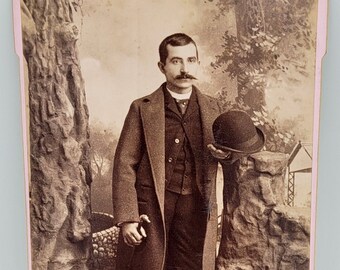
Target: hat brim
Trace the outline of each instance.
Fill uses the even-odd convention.
[[[254,153],[260,151],[263,147],[265,143],[265,136],[261,129],[257,127],[256,128],[257,134],[257,138],[256,142],[251,145],[246,147],[244,146],[237,149],[237,147],[231,147],[226,145],[222,145],[215,142],[213,144],[216,148],[225,151],[230,151],[238,153],[245,153],[249,154]]]

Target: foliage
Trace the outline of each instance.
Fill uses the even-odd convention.
[[[288,78],[297,73],[304,76],[308,75],[305,69],[307,60],[306,51],[314,47],[315,43],[313,37],[310,23],[308,19],[314,0],[234,0],[219,0],[215,1],[221,16],[232,9],[235,11],[237,26],[237,34],[233,35],[227,31],[223,36],[222,53],[216,56],[216,61],[211,65],[216,69],[222,69],[229,77],[237,79],[238,94],[235,100],[236,104],[232,105],[227,99],[227,93],[221,92],[219,97],[224,107],[232,107],[245,110],[264,131],[267,136],[267,150],[288,152],[294,143],[293,133],[280,130],[275,120],[271,118],[265,107],[265,91],[268,86],[268,78],[272,77],[278,80],[282,77]]]
[[[280,38],[276,36],[273,36],[262,31],[257,26],[250,37],[245,36],[237,37],[226,32],[223,38],[224,42],[222,46],[225,48],[223,54],[217,56],[217,61],[211,65],[215,68],[223,68],[226,73],[232,78],[237,77],[238,87],[239,90],[237,102],[245,102],[255,109],[259,109],[262,104],[263,106],[264,90],[267,83],[265,75],[271,70],[275,70],[282,69],[284,73],[287,68],[281,65],[278,61],[278,45]],[[248,103],[244,97],[251,92],[252,90],[256,98],[250,100]]]
[[[258,110],[254,110],[248,106],[243,103],[233,103],[230,101],[226,101],[223,96],[223,92],[221,92],[218,98],[224,111],[233,110],[242,110],[248,113],[256,126],[264,132],[266,140],[264,150],[272,151],[275,152],[290,153],[294,147],[297,141],[293,132],[284,130],[277,122],[273,114],[269,113],[265,106],[263,106]],[[296,124],[291,121],[293,125]]]

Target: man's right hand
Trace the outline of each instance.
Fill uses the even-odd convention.
[[[124,241],[127,245],[133,247],[141,244],[143,239],[147,237],[145,230],[141,225],[144,222],[150,223],[150,221],[147,215],[143,215],[140,217],[141,221],[140,223],[136,222],[131,222],[123,223],[121,226],[122,233]]]

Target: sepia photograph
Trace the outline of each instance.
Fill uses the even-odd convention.
[[[313,218],[316,202],[313,149],[318,147],[313,136],[318,110],[314,105],[317,88],[315,84],[318,14],[318,0],[143,0],[20,0],[22,35],[26,123],[27,128],[28,162],[27,197],[30,263],[33,270],[129,270],[309,270],[313,261]]]

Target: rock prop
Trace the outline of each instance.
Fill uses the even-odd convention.
[[[23,30],[23,52],[27,62],[29,107],[30,149],[30,212],[32,263],[32,269],[36,270],[71,269],[88,269],[88,262],[91,254],[90,197],[90,184],[92,179],[90,170],[89,143],[88,109],[86,104],[84,84],[81,73],[76,43],[79,37],[79,26],[75,22],[75,18],[79,12],[81,1],[75,0],[70,1],[42,0],[26,0],[21,2]]]
[[[221,243],[217,260],[217,269],[222,270],[289,270],[293,269],[304,270],[309,270],[310,209],[300,209],[289,207],[284,204],[284,177],[287,164],[287,158],[285,154],[268,152],[259,152],[241,160],[232,166],[224,167],[224,174],[225,184],[223,193],[224,201],[224,212]]]

